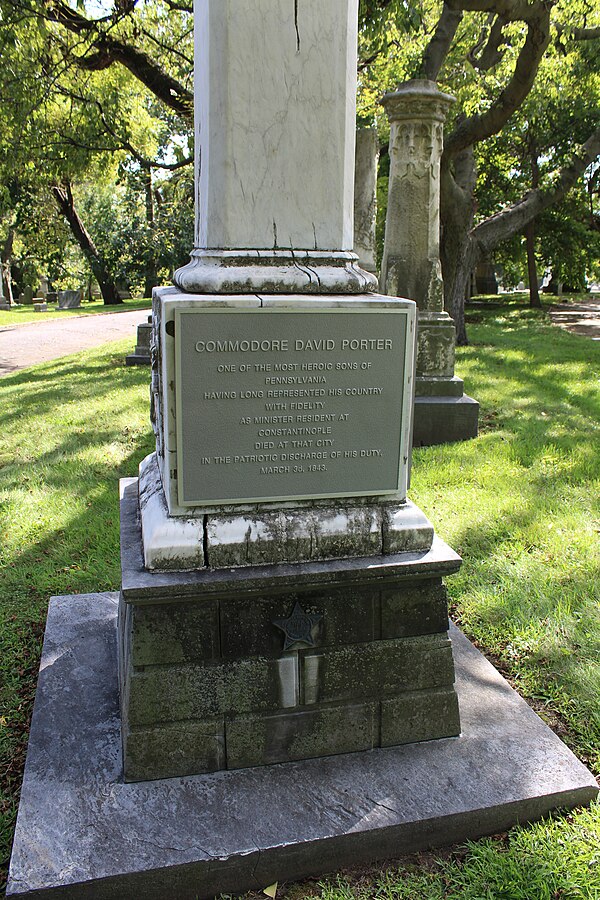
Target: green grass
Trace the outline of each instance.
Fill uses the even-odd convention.
[[[415,450],[410,497],[430,516],[439,535],[464,556],[463,568],[447,582],[455,617],[569,744],[597,773],[600,768],[600,504],[600,344],[550,326],[544,313],[528,310],[522,300],[497,305],[475,304],[469,309],[471,346],[458,351],[457,369],[469,393],[481,402],[481,435],[466,443]],[[84,353],[0,379],[0,671],[2,678],[0,751],[9,768],[0,803],[2,852],[8,855],[48,596],[55,594],[119,588],[118,477],[135,474],[139,460],[154,447],[148,422],[148,369],[123,366],[127,341]],[[600,899],[600,806],[596,806],[460,848],[283,887],[278,896],[335,900],[378,898],[501,900]]]
[[[107,306],[101,301],[85,302],[77,309],[59,311],[55,304],[50,304],[47,312],[41,313],[35,312],[32,305],[17,305],[6,311],[0,310],[0,328],[7,326],[24,324],[69,316],[77,316],[100,313],[124,312],[151,308],[151,298],[126,299],[120,304]]]

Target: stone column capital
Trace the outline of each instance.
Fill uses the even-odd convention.
[[[426,120],[444,123],[448,112],[455,100],[454,96],[441,92],[434,81],[414,79],[401,84],[396,91],[384,94],[381,101],[390,122],[405,120]]]

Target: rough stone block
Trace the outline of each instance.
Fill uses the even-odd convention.
[[[452,688],[439,691],[411,692],[399,697],[383,700],[381,704],[381,746],[384,747],[456,736],[461,733],[457,695]]]
[[[429,634],[448,631],[447,592],[440,578],[406,583],[381,591],[381,638],[390,639]]]
[[[429,637],[377,642],[318,653],[307,652],[302,654],[302,681],[304,685],[304,703],[313,703],[383,697],[407,691],[452,685],[454,680],[454,669],[450,643],[446,636],[437,635]]]
[[[129,671],[128,676],[128,693],[124,705],[124,720],[135,726],[193,719],[200,719],[237,712],[262,711],[266,712],[296,705],[295,697],[290,693],[289,676],[290,657],[279,660],[252,659],[233,662],[222,665],[199,665],[150,667],[142,671]]]
[[[254,716],[240,717],[226,721],[227,768],[232,769],[373,749],[377,744],[379,735],[379,709],[377,703],[351,704],[270,716]]]
[[[224,727],[222,719],[216,719],[212,721],[177,723],[157,727],[139,728],[133,729],[123,726],[123,760],[125,781],[131,782],[211,772],[225,768],[224,745]]]
[[[416,397],[414,407],[413,446],[427,446],[470,439],[477,436],[478,428],[479,402],[465,395],[458,397]]]
[[[316,646],[333,646],[370,641],[379,638],[379,590],[367,588],[363,589],[350,587],[342,591],[326,591],[306,593],[286,591],[282,594],[251,597],[231,596],[220,601],[221,651],[223,658],[232,659],[251,656],[277,657],[281,654],[284,643],[283,631],[272,622],[289,617],[297,602],[306,614],[322,617],[312,632]]]
[[[208,661],[219,657],[219,626],[218,605],[215,598],[196,602],[184,601],[179,603],[148,605],[128,605],[126,626],[130,633],[130,650],[132,664],[137,667],[196,661]]]
[[[434,535],[433,526],[421,510],[408,500],[404,504],[397,506],[388,506],[383,508],[382,515],[383,554],[387,554],[422,551],[431,547]]]

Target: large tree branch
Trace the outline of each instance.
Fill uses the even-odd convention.
[[[596,27],[572,27],[554,23],[554,27],[559,36],[564,36],[570,39],[578,41],[593,40],[600,38],[600,26]]]
[[[528,6],[527,36],[516,62],[513,74],[507,85],[487,111],[471,116],[460,123],[445,141],[444,154],[451,157],[467,147],[498,133],[527,96],[532,88],[540,62],[550,41],[550,25],[549,10],[544,2],[536,2],[535,6]],[[465,5],[478,2],[476,0],[466,0]],[[485,4],[488,0],[480,0],[481,4]]]
[[[532,219],[544,210],[560,200],[575,183],[585,170],[600,155],[600,126],[577,151],[571,163],[559,170],[549,187],[541,187],[530,191],[523,200],[485,220],[472,229],[471,238],[484,254],[512,235],[523,230]]]
[[[75,62],[84,69],[96,70],[108,67],[114,63],[119,63],[126,68],[159,99],[176,112],[189,120],[193,115],[193,93],[186,88],[150,59],[148,55],[129,44],[99,29],[98,22],[87,18],[71,8],[60,0],[50,0],[46,6],[46,14],[49,20],[57,22],[76,35],[86,34],[90,37],[91,53],[75,56]]]
[[[464,15],[460,9],[453,9],[445,2],[433,35],[424,52],[422,62],[422,75],[429,80],[436,81],[449,50],[457,29]]]

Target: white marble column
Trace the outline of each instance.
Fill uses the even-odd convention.
[[[354,249],[358,256],[361,266],[375,275],[377,269],[376,262],[376,224],[377,202],[377,175],[379,156],[379,147],[377,133],[375,127],[357,128],[356,137],[355,180],[354,197]]]
[[[417,368],[417,376],[452,377],[454,373],[455,332],[452,320],[444,311],[442,279],[439,252],[440,162],[443,146],[443,124],[454,98],[439,91],[435,82],[414,80],[402,84],[396,92],[386,94],[382,101],[390,122],[390,174],[384,250],[380,285],[385,293],[415,300],[419,310],[419,338]]]
[[[191,262],[175,273],[175,285],[189,293],[234,293],[259,291],[269,293],[360,293],[376,289],[376,279],[359,268],[353,249],[353,208],[357,31],[357,0],[207,0],[195,0],[196,236]]]

